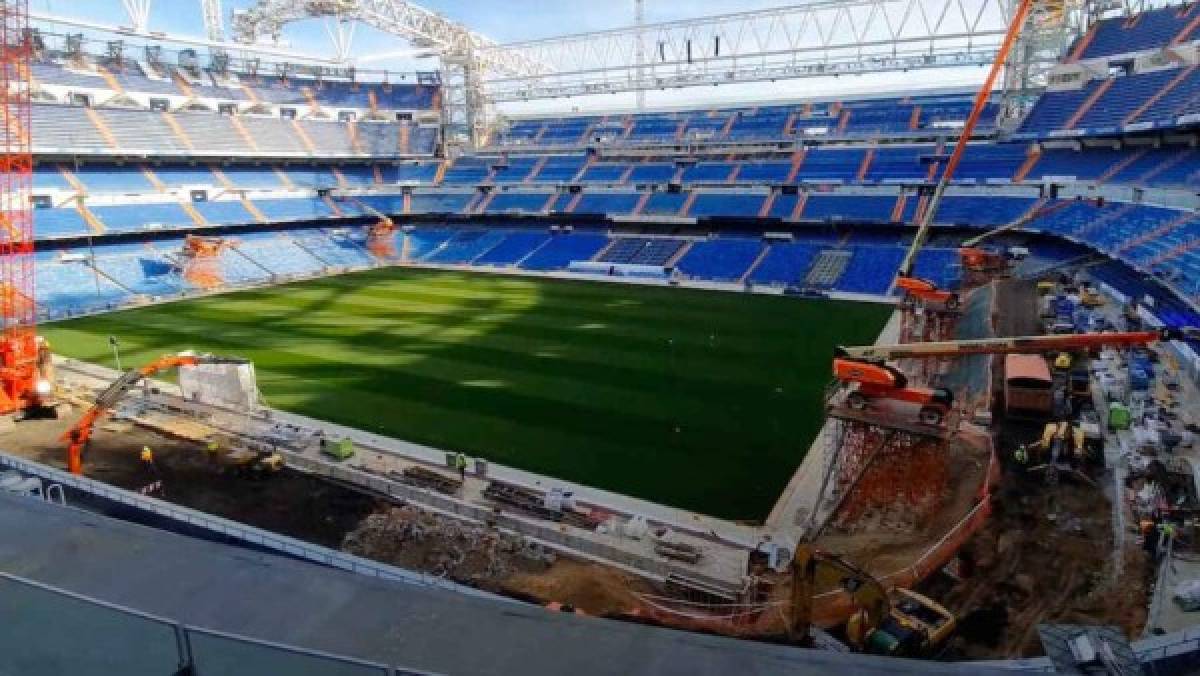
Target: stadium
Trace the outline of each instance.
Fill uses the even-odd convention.
[[[0,601],[0,671],[24,674],[759,673],[1195,673],[1200,667],[1200,560],[1196,553],[1200,402],[1200,8],[1195,3],[1056,0],[843,0],[598,6],[369,0],[203,0],[197,2],[0,0],[4,180],[0,187]]]

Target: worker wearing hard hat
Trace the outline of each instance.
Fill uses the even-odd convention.
[[[152,449],[148,446],[143,446],[143,447],[140,453],[140,460],[144,463],[148,465],[153,465],[154,461],[154,453]]]

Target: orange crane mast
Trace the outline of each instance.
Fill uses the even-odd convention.
[[[1013,16],[1002,44],[984,82],[977,93],[973,107],[965,123],[946,167],[922,213],[918,215],[918,225],[917,232],[899,268],[896,279],[896,286],[904,290],[907,296],[924,304],[937,304],[952,309],[958,305],[957,295],[937,288],[936,283],[913,276],[916,259],[926,240],[941,200],[955,173],[977,124],[987,104],[999,74],[1014,44],[1032,9],[1033,0],[1021,0]]]
[[[51,395],[53,387],[47,377],[48,349],[36,332],[36,306],[34,292],[34,237],[30,195],[32,190],[31,113],[29,72],[32,49],[29,26],[28,0],[3,0],[0,4],[0,108],[6,124],[0,126],[0,319],[4,323],[0,340],[0,416],[42,406]]]

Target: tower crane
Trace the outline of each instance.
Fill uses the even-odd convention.
[[[123,374],[98,395],[92,407],[63,435],[62,440],[68,443],[67,467],[72,474],[82,474],[83,460],[83,452],[99,419],[110,412],[127,392],[144,379],[149,378],[163,370],[201,365],[231,364],[238,365],[249,364],[248,360],[241,358],[182,353],[175,355],[165,355],[144,366],[132,369]]]
[[[0,107],[5,123],[5,133],[0,134],[0,171],[4,179],[0,188],[0,320],[3,324],[0,334],[0,415],[10,415],[46,406],[52,394],[49,345],[36,332],[37,309],[34,292],[34,240],[30,193],[32,184],[31,115],[29,76],[32,47],[30,36],[28,0],[3,0],[0,4],[0,72],[5,73],[5,82],[0,88]]]
[[[871,400],[882,399],[919,405],[918,422],[930,426],[940,425],[949,413],[953,402],[953,393],[945,388],[930,388],[910,385],[905,374],[890,361],[901,359],[949,358],[984,354],[1042,353],[1097,349],[1105,347],[1130,347],[1145,346],[1161,341],[1192,339],[1200,337],[1200,329],[1185,328],[1149,331],[1092,333],[928,342],[873,346],[837,347],[833,364],[833,374],[846,391],[846,405],[855,410],[866,410]]]

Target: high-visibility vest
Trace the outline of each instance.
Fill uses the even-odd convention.
[[[455,459],[455,466],[460,469],[464,469],[467,465],[466,457],[462,454],[458,454]]]
[[[144,446],[140,454],[140,459],[144,462],[148,463],[153,461],[153,451],[148,446]]]

